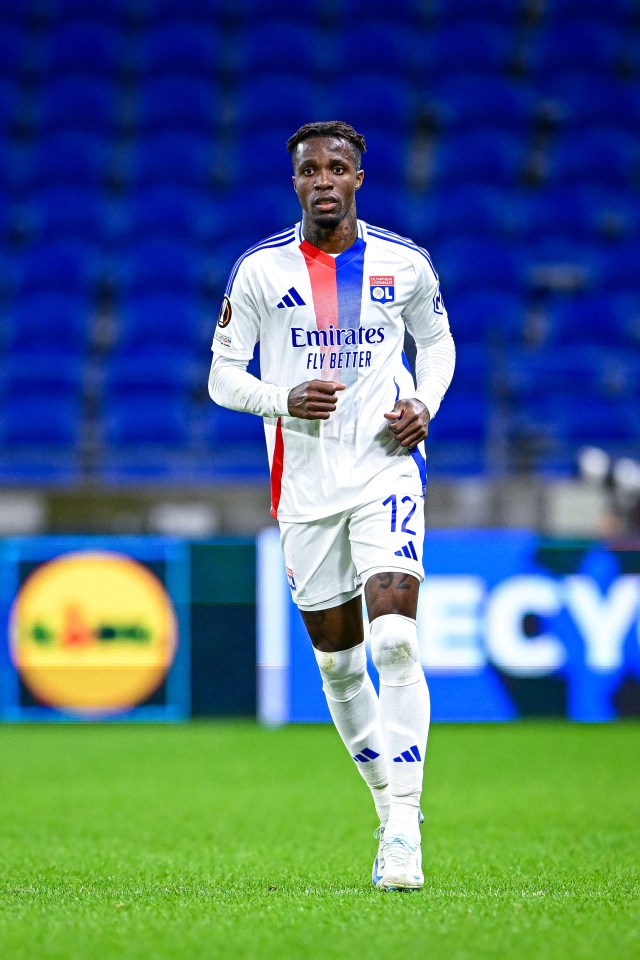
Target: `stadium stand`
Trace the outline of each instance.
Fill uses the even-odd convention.
[[[475,475],[514,471],[573,472],[577,450],[586,440],[618,454],[640,456],[640,155],[640,1],[629,0],[398,0],[313,0],[298,10],[285,0],[29,0],[1,6],[0,37],[0,483],[199,483],[265,475],[261,420],[218,411],[205,396],[209,346],[218,306],[231,265],[247,246],[299,218],[284,142],[300,124],[312,118],[340,116],[362,129],[369,142],[360,216],[415,239],[433,253],[458,345],[459,367],[450,393],[433,427],[432,462],[439,472]]]

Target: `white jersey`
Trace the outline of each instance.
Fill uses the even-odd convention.
[[[328,420],[307,420],[284,415],[264,418],[271,477],[272,515],[289,522],[319,519],[387,495],[393,478],[415,479],[416,487],[423,490],[426,477],[423,444],[410,451],[395,440],[383,415],[392,410],[397,399],[418,395],[403,351],[405,327],[419,344],[431,344],[451,335],[441,296],[438,278],[428,253],[407,239],[358,220],[358,240],[335,258],[303,240],[301,223],[254,245],[238,260],[231,272],[212,345],[215,354],[237,361],[249,361],[259,340],[262,382],[289,388],[312,379],[336,380],[347,386],[337,394],[337,409]]]

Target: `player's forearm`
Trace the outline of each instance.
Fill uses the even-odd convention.
[[[214,353],[209,378],[209,394],[212,400],[222,406],[239,411],[273,417],[284,415],[288,413],[287,401],[290,388],[264,383],[246,371],[246,363],[225,358]]]
[[[443,397],[451,381],[455,366],[455,346],[451,334],[447,332],[445,336],[433,343],[427,345],[416,343],[416,376],[417,386],[415,396],[425,404],[432,420],[437,412]]]

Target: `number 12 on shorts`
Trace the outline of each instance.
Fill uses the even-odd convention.
[[[408,526],[416,510],[417,506],[413,498],[407,495],[402,497],[399,507],[397,495],[393,494],[384,500],[382,506],[390,506],[390,529],[392,533],[397,532],[398,528],[399,512],[401,521],[400,532],[405,533],[411,536],[415,536],[417,531]]]

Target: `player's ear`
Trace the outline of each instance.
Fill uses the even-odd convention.
[[[360,169],[356,174],[356,178],[355,189],[359,189],[364,179],[364,170]]]
[[[296,180],[295,176],[296,175],[292,176],[292,183],[294,190],[296,193],[297,194],[296,184]]]

